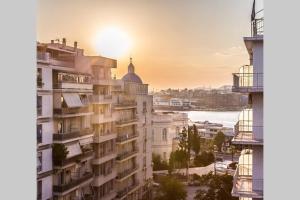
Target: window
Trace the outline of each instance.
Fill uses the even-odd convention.
[[[39,68],[37,70],[37,87],[40,88],[43,86],[42,77],[42,70],[43,69]]]
[[[147,111],[147,102],[144,101],[143,104],[143,113],[146,113]]]
[[[42,169],[42,152],[38,152],[37,155],[37,170],[39,173]]]
[[[37,96],[37,115],[40,116],[42,115],[42,96]]]
[[[163,141],[167,141],[167,129],[165,127],[163,130],[162,139]]]
[[[37,127],[37,141],[38,145],[40,143],[42,143],[42,124],[38,124]]]
[[[42,199],[42,182],[43,181],[39,180],[37,186],[37,199],[39,199],[37,200]]]

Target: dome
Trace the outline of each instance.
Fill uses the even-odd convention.
[[[123,81],[128,82],[132,82],[140,84],[144,84],[143,83],[140,77],[134,72],[134,68],[135,68],[133,64],[132,63],[132,58],[130,58],[130,64],[128,66],[128,73],[123,76],[122,79]]]

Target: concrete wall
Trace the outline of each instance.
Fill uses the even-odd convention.
[[[42,179],[42,200],[47,200],[52,198],[52,176],[48,176]]]

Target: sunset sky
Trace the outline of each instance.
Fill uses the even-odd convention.
[[[100,55],[97,46],[97,37],[106,29],[110,27],[116,27],[128,36],[131,43],[130,49],[117,58],[118,62],[118,68],[112,72],[120,78],[126,73],[130,55],[133,57],[133,62],[136,68],[136,73],[142,78],[143,82],[149,84],[150,89],[185,88],[194,88],[204,86],[218,87],[232,84],[232,73],[237,72],[240,66],[250,62],[243,42],[243,36],[250,36],[250,18],[253,0],[191,0],[187,1],[179,0],[74,0],[39,0],[37,10],[37,40],[41,42],[49,42],[53,39],[66,37],[68,45],[73,45],[73,41],[78,41],[78,47],[85,49],[85,55]],[[257,11],[263,7],[262,0],[257,0]]]

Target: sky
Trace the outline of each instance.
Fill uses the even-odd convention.
[[[250,19],[253,0],[192,0],[186,1],[178,0],[78,0],[39,0],[37,10],[37,42],[50,42],[50,40],[63,37],[67,39],[67,44],[72,45],[74,41],[78,41],[78,47],[84,49],[86,55],[100,55],[96,42],[97,38],[101,32],[109,27],[116,27],[124,32],[130,38],[131,44],[130,49],[117,58],[119,66],[112,72],[120,79],[127,71],[130,56],[132,56],[135,72],[142,78],[143,82],[149,84],[149,89],[154,90],[176,88],[219,87],[223,85],[232,85],[232,73],[237,72],[240,66],[249,63],[249,58],[242,37],[250,35]],[[256,11],[263,8],[263,0],[256,0]]]

